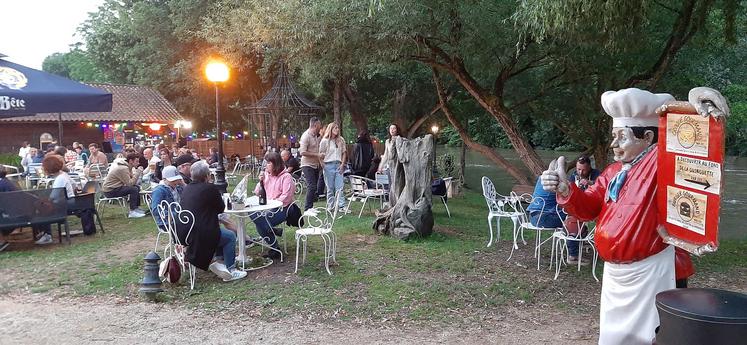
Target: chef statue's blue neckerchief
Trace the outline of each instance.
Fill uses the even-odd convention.
[[[624,163],[621,169],[610,181],[607,187],[607,191],[606,195],[605,202],[612,200],[612,202],[616,202],[619,196],[619,193],[626,180],[627,175],[628,171],[644,157],[656,144],[651,144],[653,145],[648,146],[645,150],[635,157],[633,161],[629,163]]]

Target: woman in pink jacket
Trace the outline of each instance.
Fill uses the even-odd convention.
[[[274,152],[270,152],[265,155],[264,159],[266,163],[265,171],[260,177],[265,189],[267,199],[281,201],[283,205],[282,209],[263,217],[252,218],[258,231],[259,235],[263,237],[264,241],[277,250],[269,250],[267,256],[272,259],[279,259],[280,255],[278,243],[275,236],[282,236],[282,229],[273,227],[285,221],[287,216],[288,209],[294,200],[294,185],[291,175],[285,171],[285,167],[280,154]],[[258,196],[260,183],[253,192]]]

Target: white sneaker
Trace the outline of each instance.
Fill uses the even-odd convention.
[[[209,265],[209,270],[217,276],[225,281],[227,281],[231,279],[232,278],[232,274],[223,263],[218,262],[214,262]]]
[[[145,216],[145,214],[143,213],[138,212],[135,210],[130,210],[128,214],[128,218],[141,218]]]
[[[230,278],[224,278],[223,280],[224,282],[228,282],[241,279],[247,276],[247,272],[235,269],[230,272]]]
[[[139,208],[138,208],[134,210],[132,210],[132,211],[143,214],[145,215],[146,213],[147,212]]]
[[[40,237],[35,243],[35,244],[40,245],[50,244],[53,243],[53,240],[51,235],[46,233]]]

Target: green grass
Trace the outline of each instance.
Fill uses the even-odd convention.
[[[453,218],[447,218],[442,204],[435,204],[436,231],[431,237],[402,241],[372,234],[372,213],[365,211],[361,220],[353,213],[334,224],[338,240],[338,266],[332,267],[333,275],[328,275],[322,266],[321,242],[317,239],[310,240],[307,261],[294,275],[295,244],[291,233],[287,233],[288,251],[286,263],[250,273],[248,279],[226,284],[207,272],[199,272],[195,290],[191,292],[186,282],[176,286],[164,285],[166,291],[158,299],[163,303],[213,309],[239,308],[251,314],[272,319],[298,314],[325,319],[346,319],[466,322],[465,309],[475,313],[498,313],[509,305],[536,305],[564,310],[577,305],[571,292],[582,289],[580,294],[590,294],[599,289],[587,270],[580,272],[565,268],[562,279],[553,282],[550,271],[535,269],[530,246],[519,246],[525,256],[506,261],[511,234],[510,221],[502,224],[501,242],[490,248],[485,247],[488,238],[484,202],[481,195],[468,191],[465,197],[448,200]],[[23,291],[73,296],[136,296],[142,274],[143,257],[153,246],[156,231],[150,217],[130,221],[113,208],[108,208],[103,220],[107,233],[90,238],[76,237],[71,245],[57,245],[41,248],[30,245],[14,245],[0,256],[0,294]],[[744,272],[747,267],[747,241],[723,241],[719,252],[695,261],[700,274],[711,272],[733,273]],[[564,292],[568,299],[557,299],[558,291]],[[533,243],[532,234],[527,233],[527,243]],[[354,211],[361,207],[355,203]]]

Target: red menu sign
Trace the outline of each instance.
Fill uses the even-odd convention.
[[[702,117],[688,102],[671,102],[662,107],[659,120],[657,205],[659,210],[659,222],[664,225],[670,236],[677,240],[674,244],[689,250],[694,247],[710,246],[714,251],[718,246],[718,230],[721,199],[724,183],[723,178],[724,144],[725,122],[711,117]],[[696,246],[686,247],[678,244],[679,240]]]

